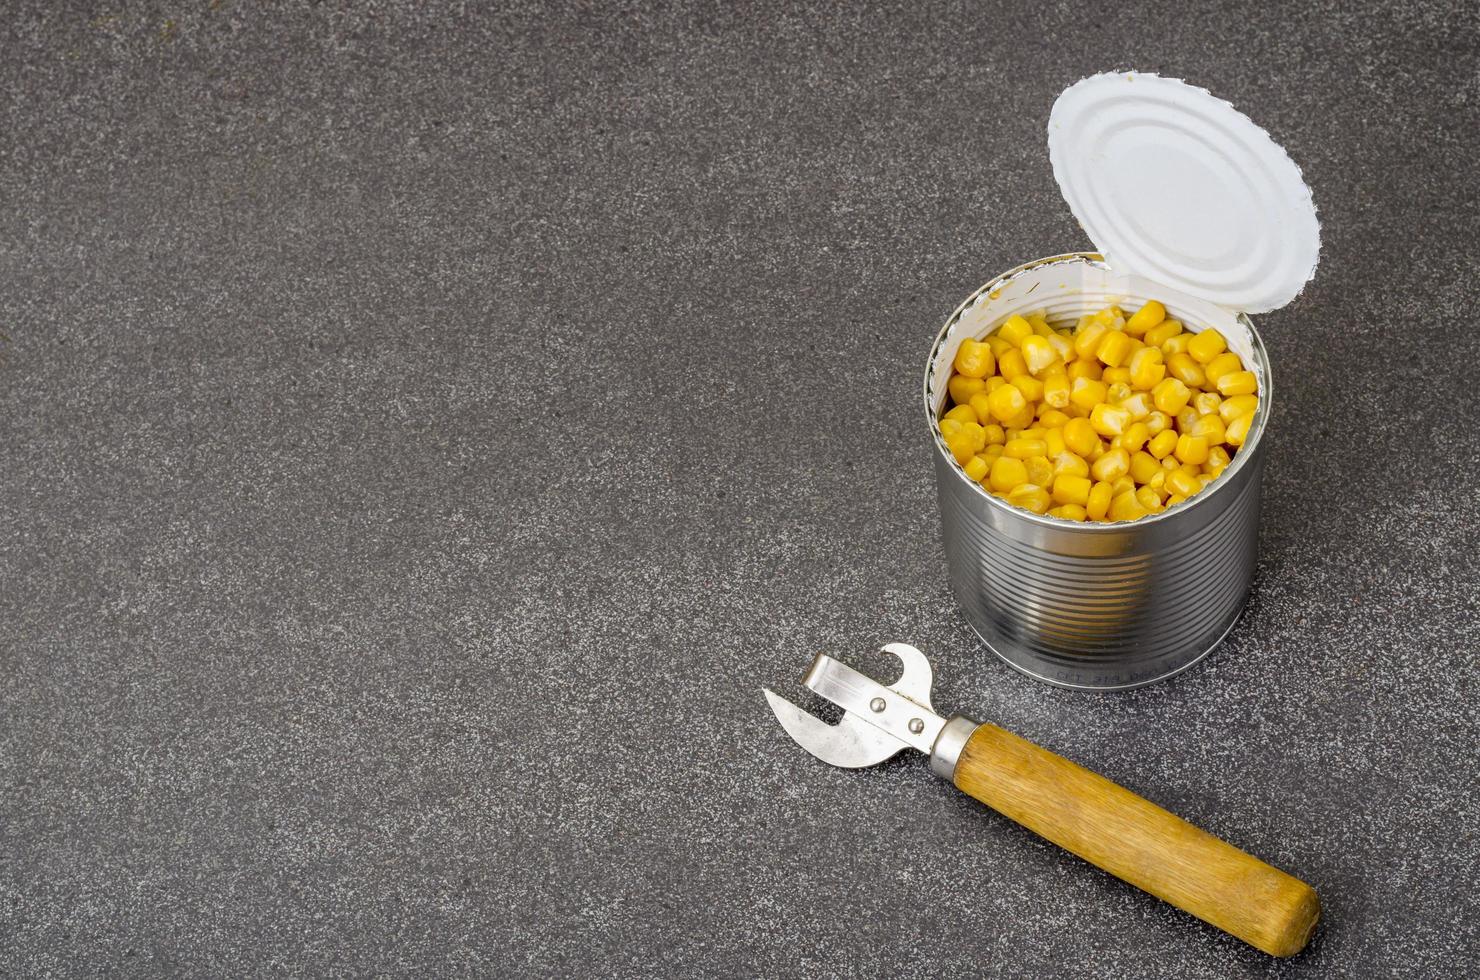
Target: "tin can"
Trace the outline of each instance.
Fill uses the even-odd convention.
[[[1130,688],[1162,680],[1192,666],[1214,649],[1234,624],[1244,606],[1256,564],[1265,427],[1274,401],[1267,353],[1248,316],[1135,276],[1116,273],[1097,253],[1073,253],[1030,262],[987,283],[960,305],[940,332],[930,351],[924,387],[924,409],[932,437],[943,534],[951,586],[968,620],[987,646],[1009,665],[1037,679],[1065,687],[1104,690]],[[980,339],[1013,314],[1042,310],[1055,327],[1071,326],[1082,316],[1114,303],[1132,310],[1154,298],[1191,329],[1217,327],[1259,380],[1259,405],[1245,441],[1224,473],[1200,494],[1164,511],[1130,522],[1101,524],[1066,521],[1011,506],[968,477],[953,458],[938,430],[938,419],[947,406],[946,386],[957,347],[964,338]]]

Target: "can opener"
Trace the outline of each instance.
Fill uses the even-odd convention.
[[[915,647],[896,642],[882,647],[903,662],[902,675],[888,687],[825,654],[818,655],[802,681],[808,689],[844,709],[842,721],[829,725],[768,689],[762,689],[785,732],[812,755],[836,767],[858,768],[879,764],[909,746],[930,756],[932,770],[970,796],[1092,864],[1274,956],[1291,956],[1305,946],[1320,916],[1320,900],[1312,887],[1185,821],[1103,777],[1000,728],[956,715],[943,719],[931,706],[933,672],[928,659]]]

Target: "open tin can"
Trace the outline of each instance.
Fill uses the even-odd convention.
[[[1110,74],[1083,80],[1060,96],[1050,120],[1050,150],[1056,176],[1074,213],[1099,249],[1029,262],[986,283],[955,310],[930,349],[923,394],[930,427],[950,582],[968,620],[990,649],[1011,666],[1041,681],[1079,689],[1120,689],[1151,683],[1190,667],[1214,649],[1239,617],[1256,567],[1261,478],[1274,391],[1268,355],[1247,312],[1274,309],[1293,299],[1313,273],[1320,246],[1314,205],[1298,168],[1264,132],[1226,103],[1179,81],[1140,74]],[[1201,493],[1162,512],[1124,523],[1080,523],[1026,511],[990,494],[957,464],[938,431],[953,360],[963,338],[982,339],[1011,315],[1042,311],[1056,329],[1114,303],[1132,311],[1153,298],[1194,331],[1216,327],[1258,380],[1259,405],[1245,441],[1226,470]]]

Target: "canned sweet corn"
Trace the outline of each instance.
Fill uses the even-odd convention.
[[[953,404],[938,421],[939,433],[964,473],[996,495],[1038,513],[1076,522],[1133,520],[1183,502],[1219,477],[1241,445],[1258,405],[1257,380],[1215,327],[1190,334],[1186,352],[1172,355],[1195,358],[1179,378],[1167,378],[1164,358],[1184,329],[1159,300],[1148,301],[1128,317],[1114,305],[1080,317],[1073,330],[1051,324],[1044,313],[1012,314],[985,339],[961,338],[946,389]],[[1228,426],[1221,413],[1223,393],[1241,400]],[[1087,510],[1090,493],[1099,489],[1095,500],[1110,499],[1106,506]],[[1159,347],[1142,340],[1153,327],[1164,340]],[[1145,451],[1153,426],[1158,432],[1157,454]],[[1128,473],[1133,483],[1115,490]],[[1124,379],[1114,372],[1128,361]]]
[[[1250,320],[1190,297],[1148,296],[1148,284],[1115,273],[1097,253],[1077,253],[1030,262],[984,285],[955,311],[932,347],[923,400],[933,436],[943,534],[952,586],[972,627],[1007,662],[1037,678],[1072,687],[1113,688],[1147,683],[1185,668],[1213,647],[1235,621],[1255,568],[1264,428],[1274,400],[1265,350]],[[1047,437],[1016,433],[995,422],[981,426],[985,451],[961,463],[939,428],[954,401],[949,387],[963,342],[986,336],[1010,317],[1042,310],[1049,323],[1073,324],[1112,304],[1137,310],[1156,297],[1183,324],[1216,328],[1255,379],[1256,391],[1234,406],[1248,408],[1240,443],[1209,482],[1207,439],[1186,446],[1171,420],[1153,437],[1146,422],[1189,405],[1188,389],[1164,389],[1158,408],[1154,384],[1142,418],[1094,421],[1095,410],[1107,408],[1108,385],[1085,377],[1095,401],[1068,405],[1076,413],[1052,429],[1064,451],[1050,459]],[[998,420],[1032,423],[1034,411],[1018,387],[1008,382],[978,401]],[[1029,465],[1047,465],[1042,484],[1032,482]],[[1154,483],[1155,502],[1135,494]]]
[[[1124,74],[1096,76],[1066,90],[1049,121],[1053,169],[1075,214],[1100,249],[1032,261],[986,283],[955,310],[930,350],[924,389],[951,584],[969,622],[999,657],[1035,678],[1065,686],[1108,690],[1150,683],[1189,668],[1217,645],[1243,609],[1256,564],[1265,428],[1273,408],[1273,382],[1265,347],[1246,311],[1271,310],[1293,298],[1313,272],[1320,241],[1308,189],[1284,151],[1230,105],[1174,80]]]

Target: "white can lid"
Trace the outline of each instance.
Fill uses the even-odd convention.
[[[1050,157],[1057,182],[1074,215],[1112,268],[1170,286],[1237,311],[1254,313],[1277,309],[1295,298],[1314,273],[1319,255],[1319,226],[1311,193],[1298,167],[1268,133],[1224,101],[1181,81],[1147,73],[1100,73],[1065,89],[1054,105],[1047,128]]]

